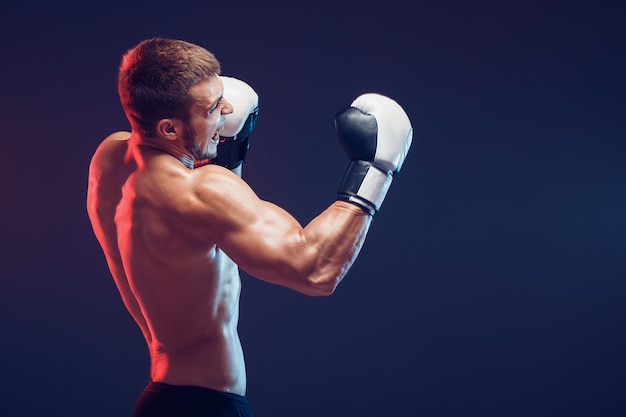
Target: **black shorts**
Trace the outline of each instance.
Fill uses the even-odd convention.
[[[195,386],[178,386],[161,383],[150,382],[144,389],[137,402],[133,416],[138,417],[253,417],[246,397],[238,395]]]

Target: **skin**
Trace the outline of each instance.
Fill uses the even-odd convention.
[[[222,98],[223,84],[218,76],[194,85],[190,91],[194,98],[189,123],[176,119],[159,120],[155,137],[142,137],[134,132],[117,132],[106,138],[95,152],[90,165],[87,207],[95,234],[102,247],[110,269],[125,305],[143,332],[150,354],[152,381],[177,385],[192,385],[243,395],[246,390],[245,364],[237,329],[241,283],[238,268],[260,279],[312,296],[329,296],[345,276],[360,251],[372,218],[358,207],[346,202],[335,202],[304,227],[283,209],[259,198],[240,176],[222,167],[210,164],[193,169],[193,161],[213,156],[217,145],[216,140],[226,115],[232,112],[232,105]]]

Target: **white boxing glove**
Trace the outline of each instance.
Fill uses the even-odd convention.
[[[386,96],[371,93],[359,96],[350,106],[340,111],[335,118],[335,128],[341,144],[351,161],[338,190],[338,199],[357,204],[369,213],[374,214],[379,210],[393,179],[393,175],[399,172],[412,142],[413,130],[408,116],[399,104]]]
[[[224,86],[224,97],[233,107],[233,112],[229,114],[225,115],[224,127],[220,133],[220,141],[217,151],[217,156],[210,162],[232,169],[239,167],[244,162],[249,146],[249,136],[256,124],[259,108],[259,102],[258,95],[253,88],[243,81],[232,77],[221,76]]]

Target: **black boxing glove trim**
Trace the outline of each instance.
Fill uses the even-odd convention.
[[[249,136],[239,138],[235,137],[221,138],[217,149],[217,156],[211,160],[211,163],[223,166],[229,169],[234,169],[241,165],[245,160],[249,147]]]
[[[348,202],[358,206],[364,211],[368,214],[373,216],[376,213],[376,209],[368,202],[355,196],[338,195],[338,200]]]
[[[229,169],[234,169],[241,165],[245,160],[249,147],[249,136],[255,127],[259,111],[258,105],[249,115],[241,129],[233,136],[225,137],[220,135],[220,142],[217,149],[217,156],[211,160],[211,163],[223,166]]]
[[[335,129],[342,147],[350,159],[355,160],[374,160],[376,153],[378,130],[378,124],[375,116],[368,114],[357,108],[353,107],[346,107],[335,115]]]
[[[363,208],[371,214],[378,212],[391,184],[393,178],[391,174],[379,169],[367,161],[357,160],[352,160],[348,167],[338,190],[338,199],[356,204]]]

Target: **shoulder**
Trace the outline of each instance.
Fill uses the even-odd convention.
[[[127,131],[118,131],[111,134],[105,138],[103,142],[118,141],[123,140],[127,140],[131,137],[131,133]]]
[[[242,198],[248,198],[255,196],[253,191],[245,181],[229,170],[221,166],[209,164],[200,168],[194,169],[190,177],[195,196],[203,203],[218,204],[222,202],[226,204],[232,204],[236,201]]]
[[[119,131],[113,133],[109,135],[102,141],[98,147],[98,150],[103,149],[107,149],[113,147],[125,146],[125,145],[131,137],[131,133],[126,131]]]
[[[187,208],[199,214],[203,214],[203,218],[214,226],[227,226],[233,222],[251,218],[254,214],[259,212],[261,201],[249,185],[241,178],[226,168],[215,165],[207,165],[192,171],[190,193],[186,195],[189,200]]]
[[[131,132],[119,131],[108,135],[98,146],[92,158],[92,165],[104,162],[114,154],[126,151],[128,140],[131,136]]]

